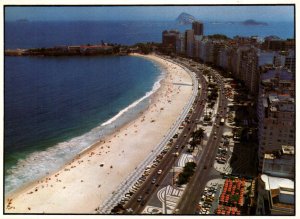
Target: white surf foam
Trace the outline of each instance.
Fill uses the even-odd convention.
[[[101,126],[105,126],[112,123],[113,122],[123,115],[124,113],[133,108],[141,102],[152,95],[154,93],[160,88],[160,83],[163,77],[159,77],[159,80],[155,82],[151,91],[147,92],[143,97],[137,100],[127,107],[119,112],[118,114],[102,124]]]

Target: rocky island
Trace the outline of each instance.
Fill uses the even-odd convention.
[[[248,19],[250,20],[246,20],[242,22],[243,25],[250,26],[266,26],[269,24],[265,22],[261,22],[253,20],[254,19]]]
[[[177,17],[176,22],[182,25],[192,24],[195,20],[196,22],[196,18],[193,16],[187,13],[184,12],[182,13]]]

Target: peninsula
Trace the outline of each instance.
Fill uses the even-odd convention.
[[[61,46],[57,46],[49,48],[41,48],[21,49],[9,50],[5,50],[5,55],[10,56],[81,56],[102,55],[108,55],[119,54],[120,52],[120,46],[118,45],[111,45],[104,43],[103,43],[99,45],[89,45],[91,44],[84,45],[64,46],[66,45]],[[125,53],[128,51],[124,51]]]

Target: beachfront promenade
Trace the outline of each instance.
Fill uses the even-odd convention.
[[[178,65],[182,68],[189,74],[192,79],[193,93],[184,108],[181,114],[173,125],[161,141],[155,148],[149,156],[137,167],[135,171],[128,176],[125,181],[122,182],[118,187],[104,203],[104,204],[99,207],[97,211],[102,214],[109,214],[114,206],[119,203],[125,194],[129,192],[136,182],[142,175],[148,165],[151,165],[155,159],[161,152],[170,140],[178,130],[178,129],[181,124],[185,119],[193,104],[197,96],[198,92],[198,81],[194,72],[191,71],[187,68],[171,60],[160,57],[166,61]]]

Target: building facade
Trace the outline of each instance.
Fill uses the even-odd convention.
[[[294,179],[295,175],[295,159],[294,146],[282,145],[282,149],[280,150],[273,151],[272,153],[265,153],[264,156],[263,164],[262,169],[262,173],[272,176],[285,178]]]
[[[282,145],[295,145],[295,108],[294,93],[295,95],[294,79],[293,74],[285,69],[280,68],[267,71],[267,72],[261,75],[261,81],[259,91],[257,111],[258,119],[258,132],[259,148],[258,152],[259,160],[259,170],[262,170],[263,161],[265,153],[271,153],[275,150],[281,150]]]
[[[186,30],[185,33],[185,45],[186,53],[187,57],[193,57],[194,55],[194,30]]]
[[[259,176],[257,186],[258,193],[256,215],[295,215],[295,197],[294,180],[283,178],[269,176],[265,174]]]
[[[192,24],[192,28],[194,32],[194,35],[203,35],[203,27],[204,27],[202,22],[198,21],[194,21]]]
[[[180,32],[176,30],[172,30],[168,31],[166,30],[162,32],[162,47],[166,50],[173,52],[177,51],[176,50],[176,43],[179,33]]]

